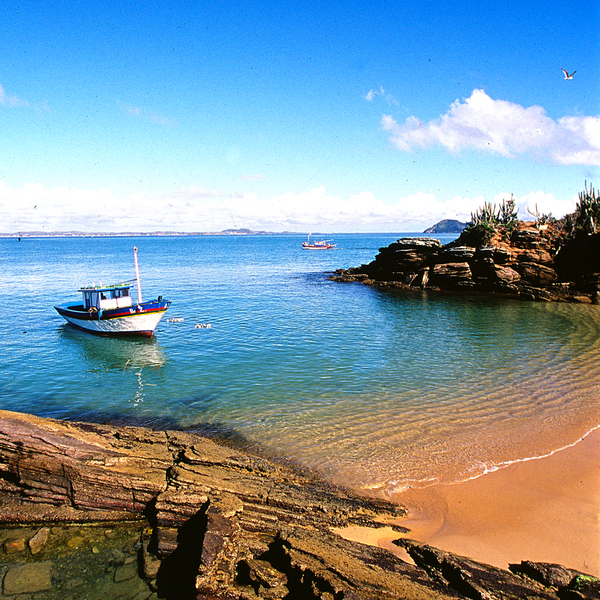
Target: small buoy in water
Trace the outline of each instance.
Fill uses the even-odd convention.
[[[171,318],[167,319],[167,322],[182,322],[185,320],[182,318]]]
[[[202,324],[197,324],[196,323],[195,328],[211,328],[211,324],[201,323]]]

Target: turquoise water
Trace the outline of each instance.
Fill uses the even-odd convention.
[[[572,442],[600,422],[598,406],[600,315],[598,306],[534,303],[417,293],[387,294],[359,284],[330,283],[327,272],[369,262],[381,248],[402,235],[336,235],[337,250],[313,252],[300,249],[305,236],[228,236],[0,239],[0,353],[0,407],[58,418],[127,422],[162,427],[198,427],[238,434],[265,448],[319,470],[333,481],[390,494],[411,485],[468,478],[503,463],[546,453]],[[152,340],[98,338],[68,326],[54,310],[53,305],[76,299],[79,285],[133,279],[133,246],[138,246],[144,299],[162,295],[173,302]]]

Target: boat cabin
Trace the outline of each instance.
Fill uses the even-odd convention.
[[[118,284],[107,286],[94,286],[84,287],[79,290],[83,295],[83,304],[84,310],[90,310],[94,308],[98,310],[113,309],[132,306],[132,299],[130,293],[130,289],[134,286],[130,284]]]

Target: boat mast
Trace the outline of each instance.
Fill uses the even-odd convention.
[[[137,292],[138,304],[141,304],[143,302],[142,297],[142,293],[140,281],[138,262],[137,253],[137,247],[134,247],[134,258],[135,268],[137,287]]]

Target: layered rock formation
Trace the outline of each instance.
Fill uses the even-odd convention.
[[[553,600],[560,598],[600,598],[599,581],[556,565],[524,563],[505,571],[446,553],[411,540],[401,525],[403,510],[392,503],[363,497],[330,485],[292,466],[220,445],[193,433],[65,422],[0,411],[0,526],[44,523],[28,540],[13,539],[3,545],[4,558],[0,553],[1,599],[26,588],[36,598],[55,598],[48,589],[54,579],[52,562],[42,549],[60,534],[46,526],[55,523],[110,523],[114,534],[115,522],[140,522],[137,570],[147,581],[147,592],[134,585],[131,598],[204,599],[366,599],[523,598]],[[387,550],[345,540],[335,532],[349,524],[375,528],[394,526],[398,532],[397,545],[405,548],[414,562],[409,564]],[[122,556],[118,563],[111,559],[114,581],[122,585],[136,572]],[[32,556],[17,562],[18,552],[33,552],[42,559],[32,572]],[[26,571],[31,579],[27,587],[17,587]],[[129,598],[121,588],[118,598]]]
[[[331,279],[335,281],[348,282],[357,281],[386,288],[425,289],[499,294],[528,300],[598,302],[600,283],[600,238],[598,234],[568,239],[553,225],[538,226],[521,222],[513,230],[498,229],[485,245],[471,245],[475,241],[465,232],[452,244],[444,246],[437,240],[429,238],[404,238],[380,250],[374,260],[367,265],[336,272]]]

